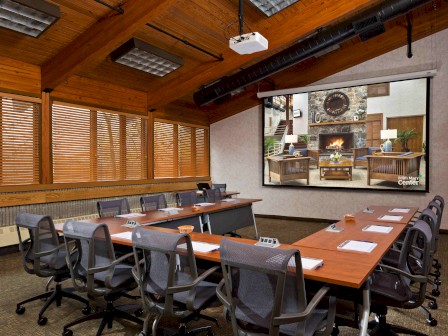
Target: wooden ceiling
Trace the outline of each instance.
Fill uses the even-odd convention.
[[[249,55],[240,55],[228,48],[228,38],[238,34],[238,0],[169,0],[159,1],[137,0],[102,0],[112,6],[117,6],[122,3],[123,15],[94,0],[46,0],[60,7],[62,17],[39,38],[29,37],[0,27],[0,56],[40,66],[41,70],[41,88],[54,89],[73,76],[84,77],[147,93],[147,110],[188,117],[208,123],[212,123],[259,104],[256,94],[257,90],[270,90],[305,85],[402,46],[406,44],[406,17],[401,17],[386,23],[386,32],[365,42],[357,37],[343,43],[338,50],[318,58],[311,58],[256,84],[250,85],[243,92],[220,104],[212,103],[199,109],[194,103],[192,96],[201,86],[237,72],[270,56],[288,47],[319,29],[345,21],[375,5],[388,3],[384,0],[357,0],[345,1],[323,0],[303,0],[268,18],[248,2],[244,1],[245,32],[258,31],[269,40],[269,50]],[[161,78],[112,62],[109,54],[132,36],[183,58],[184,65],[170,74]],[[425,37],[448,27],[448,0],[435,0],[411,12],[414,40]],[[216,55],[222,55],[224,60],[220,61],[146,25],[147,22]]]

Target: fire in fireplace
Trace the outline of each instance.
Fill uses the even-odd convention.
[[[319,148],[321,151],[321,153],[331,153],[337,150],[343,153],[348,153],[352,151],[353,145],[353,133],[332,133],[328,134],[319,134]]]

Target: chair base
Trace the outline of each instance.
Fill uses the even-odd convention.
[[[96,319],[102,319],[96,335],[99,336],[101,335],[105,327],[112,328],[114,318],[115,319],[122,319],[130,321],[138,324],[142,326],[144,321],[122,310],[124,307],[129,308],[130,306],[113,307],[113,301],[108,301],[107,305],[105,310],[96,312],[90,315],[82,317],[64,326],[63,332],[63,336],[70,336],[74,334],[69,328],[75,325],[88,321]],[[133,305],[132,307],[137,307],[139,306]]]
[[[369,323],[369,336],[399,336],[399,334],[404,334],[418,336],[427,336],[427,334],[422,333],[412,329],[407,328],[400,326],[390,324],[386,322],[386,315],[377,315],[375,321]]]
[[[25,311],[25,307],[21,307],[26,303],[42,299],[46,299],[44,306],[41,309],[38,316],[38,325],[45,325],[47,321],[47,318],[43,316],[45,312],[52,303],[55,302],[57,307],[61,306],[62,298],[64,297],[76,300],[86,305],[82,311],[86,311],[90,309],[89,302],[88,300],[81,297],[66,290],[63,290],[60,283],[56,283],[55,289],[27,299],[17,303],[16,312],[18,314],[23,314]]]

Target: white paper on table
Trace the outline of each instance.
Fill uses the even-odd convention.
[[[201,242],[192,242],[192,246],[194,251],[197,252],[210,252],[214,251],[219,250],[220,246],[221,245]],[[182,249],[187,249],[187,247],[186,243],[179,245],[178,247]]]
[[[385,233],[390,233],[393,229],[394,228],[389,226],[375,225],[366,225],[362,230],[366,232],[370,232]]]
[[[235,203],[239,203],[239,200],[237,199],[228,198],[226,199],[222,199],[221,202],[226,202]]]
[[[113,234],[110,236],[117,238],[125,239],[128,240],[132,240],[132,231],[126,231],[128,232],[123,232],[115,234]]]
[[[311,270],[319,268],[323,266],[324,264],[323,259],[319,259],[306,257],[301,257],[302,269]],[[288,263],[288,266],[296,267],[295,260],[294,256],[293,258],[290,259]]]
[[[204,202],[200,203],[197,203],[193,205],[200,206],[206,206],[215,205],[215,203],[211,203]]]
[[[117,215],[114,217],[123,218],[132,218],[141,217],[145,216],[145,214],[139,213],[128,213],[130,214],[125,214]]]
[[[403,219],[403,216],[393,215],[385,215],[378,217],[378,220],[389,221],[399,221]]]
[[[389,210],[389,212],[402,213],[409,213],[410,209],[408,208],[393,208]]]
[[[340,249],[352,251],[365,252],[371,252],[377,245],[377,243],[364,241],[351,240],[347,240],[340,245],[336,248]]]
[[[157,210],[162,211],[169,212],[171,211],[184,210],[181,208],[172,207],[168,207],[166,208],[161,208]]]

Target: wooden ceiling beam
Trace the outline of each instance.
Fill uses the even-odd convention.
[[[141,0],[134,0],[132,1],[126,1],[123,5],[124,14],[120,14],[114,11],[112,11],[94,24],[42,66],[42,90],[52,90],[64,81],[70,76],[80,71],[90,63],[95,60],[107,57],[108,54],[126,41],[139,29],[153,18],[167,11],[167,9],[177,2],[176,0],[155,1]]]
[[[301,37],[313,32],[316,28],[327,26],[337,21],[353,15],[369,7],[379,3],[379,0],[369,0],[335,1],[323,0],[311,4],[293,20],[300,23],[293,24],[289,21],[278,23],[273,27],[262,34],[269,40],[270,47],[268,52],[248,55],[237,55],[229,49],[224,50],[224,62],[215,62],[205,63],[197,67],[193,76],[191,72],[178,76],[173,76],[172,80],[166,82],[165,85],[150,91],[148,101],[149,108],[159,108],[164,105],[176,100],[187,94],[191,94],[197,90],[201,85],[211,82],[253,62],[268,57],[281,49],[294,43]],[[270,18],[271,22],[276,18]],[[315,14],[319,11],[319,15]]]

